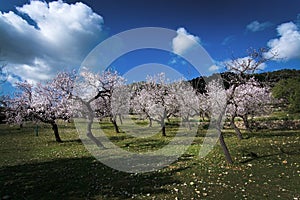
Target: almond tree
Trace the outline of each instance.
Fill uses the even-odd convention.
[[[132,104],[130,105],[134,113],[138,113],[139,115],[145,119],[149,119],[149,127],[152,127],[152,123],[153,119],[151,118],[150,113],[152,97],[148,90],[144,88],[140,90],[137,87],[135,93],[133,96],[133,97],[130,102]]]
[[[74,90],[72,94],[72,98],[74,101],[74,107],[79,113],[87,115],[87,136],[100,147],[103,147],[103,144],[93,135],[92,130],[92,125],[95,117],[103,118],[104,117],[109,117],[114,126],[116,132],[119,132],[118,125],[117,127],[116,119],[113,114],[111,101],[113,92],[116,88],[124,84],[124,78],[120,76],[115,72],[105,71],[100,74],[93,73],[85,70],[77,77],[76,84],[74,84]]]
[[[227,107],[227,114],[230,118],[230,122],[236,133],[239,139],[243,139],[240,129],[236,126],[235,121],[235,117],[242,117],[246,129],[250,130],[250,125],[248,119],[249,116],[253,118],[255,116],[265,114],[271,110],[269,106],[271,101],[270,89],[266,86],[261,86],[258,82],[253,79],[255,78],[250,78],[246,83],[237,87],[234,92],[233,97],[230,103]],[[232,87],[227,90],[227,93],[231,94]]]
[[[130,101],[132,97],[132,92],[129,86],[125,85],[120,85],[114,89],[111,98],[111,115],[115,123],[118,116],[121,124],[122,124],[122,115],[125,115],[129,113],[130,105]]]
[[[208,102],[210,110],[210,126],[212,126],[212,129],[216,131],[218,133],[216,134],[219,138],[219,141],[222,148],[225,156],[228,163],[233,163],[230,153],[226,144],[224,138],[222,131],[222,126],[225,114],[227,104],[226,99],[226,94],[223,85],[220,81],[216,80],[211,80],[207,85],[206,89],[208,97]]]
[[[232,72],[226,80],[224,80],[227,84],[231,86],[230,92],[227,92],[226,104],[222,109],[220,113],[220,117],[216,120],[217,124],[222,122],[222,115],[224,115],[228,105],[234,104],[234,98],[236,91],[238,87],[245,84],[254,73],[263,68],[265,62],[273,58],[277,55],[275,53],[268,57],[267,56],[266,52],[268,52],[266,49],[262,48],[258,50],[253,49],[249,51],[249,56],[242,58],[235,58],[230,61],[224,63],[226,68],[230,72]],[[217,132],[219,132],[219,139],[227,161],[230,165],[233,161],[227,147],[226,143],[225,143],[221,129]],[[220,124],[216,127],[221,128]],[[213,91],[215,90],[210,90]]]
[[[170,91],[165,79],[165,74],[162,73],[157,76],[148,76],[147,81],[147,87],[145,88],[146,92],[150,97],[151,98],[147,98],[149,107],[149,112],[150,118],[159,123],[162,129],[162,136],[166,136],[165,124],[165,120],[166,120],[171,117],[172,113],[171,109],[170,108],[172,107],[170,100]]]
[[[4,64],[3,63],[0,67],[0,123],[4,121],[5,121],[5,111],[7,108],[6,101],[8,98],[8,96],[3,94],[3,88],[2,90],[3,84],[7,81],[8,75],[8,74],[6,70],[6,65]]]
[[[32,120],[36,122],[42,122],[50,124],[54,133],[57,142],[62,142],[59,133],[57,123],[56,121],[59,119],[68,120],[72,115],[70,107],[68,102],[70,97],[70,93],[65,93],[56,86],[59,85],[67,84],[66,80],[62,80],[62,73],[58,73],[57,76],[50,80],[45,83],[39,83],[35,85],[35,86],[25,81],[24,82],[16,83],[21,92],[15,95],[15,97],[11,99],[7,103],[9,107],[8,109],[7,116],[8,122],[11,122],[21,124],[27,120]]]
[[[182,118],[183,122],[188,123],[188,127],[191,131],[190,117],[193,117],[197,115],[199,116],[203,112],[202,107],[202,103],[199,98],[201,94],[197,96],[196,92],[191,85],[187,82],[183,81],[179,81],[171,85],[171,89],[173,94],[175,94],[176,102],[178,105],[177,114]]]
[[[199,117],[202,118],[203,122],[205,120],[205,116],[207,118],[210,118],[210,109],[211,111],[209,100],[207,93],[203,93],[203,94],[200,93],[197,95],[200,103],[199,113]]]
[[[32,84],[27,83],[29,82],[23,81],[25,82],[20,82],[16,83],[16,86],[19,91],[15,93],[13,98],[11,97],[7,97],[4,99],[4,103],[6,106],[6,110],[5,115],[6,113],[6,119],[7,123],[12,124],[17,124],[21,127],[22,127],[24,122],[32,120],[31,115],[31,108],[32,98],[33,88]]]
[[[164,73],[161,73],[155,76],[148,76],[146,82],[141,91],[137,92],[135,100],[141,102],[135,105],[134,106],[134,110],[144,113],[149,119],[157,122],[160,124],[162,131],[162,136],[166,136],[165,124],[165,120],[169,119],[173,115],[177,112],[178,108],[178,104],[176,101],[175,93],[171,89],[170,84],[168,84]]]

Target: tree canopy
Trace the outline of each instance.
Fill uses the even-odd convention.
[[[299,88],[300,82],[300,77],[296,77],[298,78],[292,78],[280,80],[274,87],[272,90],[272,93],[275,98],[282,99],[287,105],[289,112],[293,113],[300,112],[300,86]]]

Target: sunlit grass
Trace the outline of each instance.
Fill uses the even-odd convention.
[[[34,129],[35,125],[29,122],[21,129],[17,126],[0,125],[0,188],[0,198],[7,197],[14,199],[130,199],[175,199],[176,196],[180,199],[274,199],[278,198],[285,199],[300,199],[299,185],[300,177],[300,130],[260,130],[256,132],[250,132],[242,131],[246,139],[239,141],[231,129],[225,129],[225,139],[234,160],[234,165],[227,165],[218,143],[204,159],[198,156],[206,132],[205,128],[200,127],[197,134],[188,150],[175,162],[169,166],[158,171],[141,174],[129,174],[111,169],[95,159],[85,148],[78,136],[74,124],[70,123],[59,122],[59,129],[63,143],[56,143],[50,126],[43,124],[39,124],[39,136],[35,135]],[[167,145],[179,131],[190,133],[187,128],[171,122],[167,124],[167,137],[162,137],[160,132],[154,134],[145,132],[148,125],[146,121],[141,121],[137,123],[147,136],[142,138],[137,138],[127,133],[121,127],[121,133],[115,133],[112,125],[105,119],[99,126],[113,143],[127,151],[142,153],[159,149]],[[252,151],[257,157],[249,156]],[[96,125],[93,130],[98,130]]]

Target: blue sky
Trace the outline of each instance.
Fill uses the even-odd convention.
[[[54,3],[50,1],[39,2],[24,0],[0,0],[0,55],[9,72],[9,83],[13,84],[17,80],[24,79],[34,82],[43,81],[49,79],[59,70],[65,69],[78,68],[85,57],[94,47],[106,38],[126,30],[143,27],[161,27],[171,29],[197,39],[217,64],[234,57],[245,57],[247,49],[265,47],[276,50],[280,53],[280,60],[268,62],[264,70],[271,71],[286,68],[300,69],[300,1],[288,0],[232,0],[226,1],[218,0],[203,0],[199,1],[193,0],[178,1],[174,0],[105,0],[59,1]],[[158,51],[147,50],[143,52],[137,51],[122,57],[114,62],[114,68],[122,69],[124,73],[135,66],[150,63],[157,63],[170,66],[184,74],[187,79],[192,78],[198,75],[188,63],[170,53]]]

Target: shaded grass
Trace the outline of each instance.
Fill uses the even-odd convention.
[[[155,172],[140,174],[130,174],[114,170],[95,160],[84,147],[79,139],[73,124],[60,123],[61,137],[64,143],[56,143],[51,129],[48,125],[40,125],[39,136],[35,136],[33,124],[26,124],[23,129],[13,126],[0,125],[0,189],[0,198],[21,199],[150,199],[193,199],[273,199],[277,198],[286,199],[300,198],[299,186],[300,178],[300,130],[286,130],[275,131],[263,130],[251,133],[243,132],[247,139],[240,141],[236,138],[234,132],[230,129],[225,130],[225,139],[236,164],[230,166],[226,164],[220,146],[216,145],[206,158],[199,158],[198,153],[205,135],[205,129],[199,128],[197,136],[187,151],[175,162],[169,166]],[[162,148],[172,140],[178,130],[183,131],[189,131],[171,123],[167,125],[167,131],[168,137],[162,138],[159,133],[147,138],[136,138],[125,133],[117,134],[113,132],[113,126],[104,120],[101,125],[109,139],[117,145],[127,150],[137,152],[151,151]],[[247,156],[251,152],[255,153],[258,157]]]

